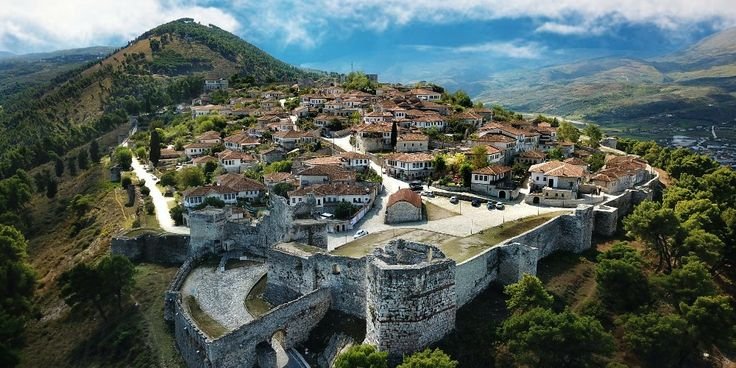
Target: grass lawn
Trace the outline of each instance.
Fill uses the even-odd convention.
[[[214,339],[223,336],[228,330],[222,325],[202,310],[196,300],[192,295],[185,298],[185,304],[192,318],[200,329],[210,337]]]
[[[407,240],[435,245],[448,257],[460,263],[479,254],[485,250],[499,243],[528,231],[556,217],[571,211],[557,211],[506,222],[505,224],[490,228],[466,237],[459,237],[431,231],[407,228],[398,228],[374,233],[341,246],[331,252],[330,254],[358,258],[370,254],[377,245],[383,244],[392,239],[399,237]]]
[[[267,284],[267,276],[264,276],[250,291],[245,300],[245,308],[254,318],[258,318],[262,316],[272,309],[272,305],[265,300],[264,295]]]
[[[569,211],[557,211],[529,217],[507,222],[501,225],[483,230],[476,234],[461,238],[457,238],[438,244],[439,248],[444,252],[446,256],[453,259],[458,263],[465,261],[481,253],[485,250],[502,242],[532,229],[554,218],[563,214],[569,213]]]

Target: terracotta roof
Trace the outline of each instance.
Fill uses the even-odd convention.
[[[160,158],[164,159],[171,158],[175,158],[180,156],[183,152],[181,152],[169,149],[161,149],[160,154]]]
[[[406,134],[401,134],[397,139],[397,140],[402,141],[428,141],[429,137],[423,134],[415,133],[404,133]]]
[[[206,143],[198,142],[194,142],[184,146],[185,149],[190,148],[211,148],[217,145],[216,143]]]
[[[392,124],[384,123],[375,123],[373,124],[364,124],[359,126],[354,130],[361,132],[391,132],[392,128]]]
[[[225,150],[217,154],[220,160],[230,160],[239,159],[243,161],[256,161],[256,158],[252,155],[248,153],[236,151],[229,150]]]
[[[258,139],[250,136],[246,132],[241,132],[224,138],[225,142],[233,143],[241,145],[259,145],[260,143]]]
[[[220,133],[216,131],[206,131],[197,137],[198,140],[209,140],[220,139]]]
[[[232,173],[228,173],[223,175],[218,176],[217,179],[218,186],[224,186],[239,192],[246,191],[251,191],[256,190],[261,191],[265,191],[266,188],[264,184],[239,174]]]
[[[387,207],[391,207],[395,203],[402,201],[409,203],[417,208],[421,208],[422,204],[422,200],[420,195],[408,188],[404,188],[397,191],[389,196],[388,201]]]
[[[299,176],[324,176],[328,177],[330,181],[355,181],[355,173],[348,169],[343,168],[342,166],[326,165],[315,165],[317,166],[310,167],[303,170],[298,173]]]
[[[341,157],[347,159],[369,159],[369,155],[363,154],[356,152],[343,152],[338,155]]]
[[[473,174],[496,175],[501,175],[509,172],[513,169],[507,166],[499,165],[492,165],[477,169],[472,171]]]
[[[310,166],[317,165],[337,165],[341,164],[341,158],[338,156],[325,156],[323,157],[318,157],[303,161],[305,162],[303,163]]]
[[[486,145],[485,144],[486,154],[491,154],[502,153],[502,151],[494,146]]]
[[[314,137],[310,132],[302,131],[289,130],[287,131],[280,131],[273,134],[274,137],[283,138],[292,138],[296,139],[297,138],[310,137]]]
[[[625,164],[628,164],[641,167],[645,169],[647,165],[646,161],[638,157],[630,155],[624,156],[615,156],[608,159],[605,163],[606,167],[617,166]]]
[[[431,154],[425,153],[394,153],[385,156],[385,159],[388,160],[406,162],[416,162],[431,161],[435,158]]]
[[[574,165],[561,162],[557,160],[547,162],[533,165],[529,168],[529,172],[541,172],[548,176],[567,177],[582,177],[585,175],[582,167]]]
[[[533,151],[528,151],[522,152],[519,156],[523,158],[538,159],[542,159],[542,160],[546,158],[546,154],[542,151],[532,150]]]
[[[273,172],[275,173],[265,174],[264,177],[264,181],[274,183],[289,182],[296,181],[296,177],[290,173],[286,172]]]
[[[207,186],[202,186],[190,188],[183,192],[185,197],[200,196],[205,196],[212,193],[222,194],[231,193],[236,193],[236,191],[227,187],[221,186],[205,185]]]
[[[578,166],[588,166],[588,163],[583,160],[582,159],[573,157],[574,158],[569,158],[564,160],[563,162],[566,163]]]
[[[216,158],[212,156],[203,156],[199,157],[192,159],[192,163],[196,165],[204,164],[211,161],[212,162],[217,162],[217,158]]]
[[[515,140],[506,136],[498,134],[488,134],[477,138],[475,141],[480,142],[492,142],[511,143],[515,142]]]
[[[363,195],[369,193],[370,189],[362,186],[346,184],[339,184],[332,183],[328,184],[319,184],[311,185],[292,191],[288,192],[289,197],[294,196],[304,196],[309,194],[313,194],[318,196],[333,195],[337,196],[342,195]]]

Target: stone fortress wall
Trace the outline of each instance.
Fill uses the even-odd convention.
[[[354,258],[331,255],[315,247],[307,247],[301,244],[315,239],[318,247],[321,237],[319,227],[305,230],[291,220],[289,211],[280,211],[277,203],[272,208],[270,217],[256,225],[243,224],[237,229],[234,222],[224,221],[214,213],[204,219],[204,224],[198,226],[196,218],[193,227],[202,226],[204,233],[192,238],[189,256],[177,274],[166,294],[165,318],[174,323],[177,346],[189,367],[252,367],[260,357],[269,356],[270,343],[280,330],[283,337],[280,343],[287,349],[308,338],[309,332],[331,308],[366,320],[366,341],[392,352],[393,359],[420,349],[437,341],[454,329],[456,311],[477,296],[494,280],[506,284],[515,282],[525,273],[536,274],[538,261],[558,250],[580,252],[590,247],[593,232],[604,234],[639,202],[652,196],[648,186],[628,191],[606,203],[606,207],[581,205],[570,214],[559,216],[525,233],[504,242],[460,264],[447,258],[434,246],[395,240],[366,257]],[[186,277],[204,254],[234,250],[243,250],[266,257],[269,266],[266,296],[279,305],[265,315],[217,339],[210,339],[198,329],[182,302],[179,291]],[[289,239],[298,233],[300,239]],[[295,243],[275,243],[291,240]]]

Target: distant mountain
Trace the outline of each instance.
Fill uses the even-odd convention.
[[[6,101],[14,98],[20,93],[30,88],[38,88],[48,84],[52,79],[60,74],[82,66],[89,62],[101,59],[114,50],[112,47],[99,46],[86,48],[56,51],[52,52],[18,55],[10,53],[0,53],[0,106]]]
[[[713,35],[681,51],[661,58],[646,60],[631,58],[612,58],[594,59],[537,69],[519,70],[495,75],[483,83],[483,91],[477,97],[482,101],[502,104],[520,111],[544,113],[597,122],[609,128],[628,131],[664,125],[684,128],[715,123],[732,122],[736,114],[736,27]]]
[[[0,59],[14,56],[15,54],[11,52],[5,51],[0,51]]]
[[[12,175],[17,168],[28,168],[47,161],[54,153],[61,154],[127,121],[127,115],[158,111],[162,107],[190,99],[201,92],[203,79],[208,77],[227,78],[237,74],[239,80],[252,83],[293,82],[306,77],[318,77],[317,73],[304,71],[276,59],[256,47],[217,27],[200,25],[187,17],[152,29],[127,45],[103,57],[92,55],[84,65],[71,63],[53,62],[78,57],[79,53],[60,52],[39,56],[25,56],[0,60],[0,172],[0,178]]]

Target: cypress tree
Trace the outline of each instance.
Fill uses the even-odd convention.
[[[160,158],[160,138],[157,129],[153,129],[150,134],[150,140],[149,159],[153,166],[157,166]]]
[[[393,122],[391,131],[391,135],[390,140],[392,149],[395,149],[397,143],[398,135],[398,130],[396,122]]]

